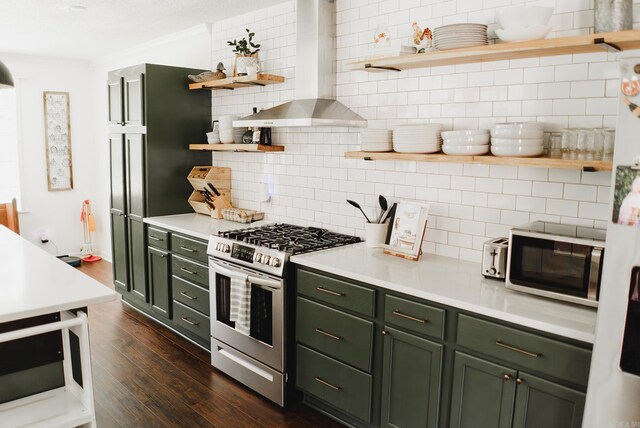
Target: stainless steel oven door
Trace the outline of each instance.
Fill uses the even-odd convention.
[[[284,308],[284,279],[271,276],[217,259],[209,258],[210,282],[211,320],[211,334],[213,338],[280,372],[284,371],[284,333],[283,328]],[[249,336],[235,329],[235,322],[231,320],[231,278],[245,275],[250,291],[250,323]]]

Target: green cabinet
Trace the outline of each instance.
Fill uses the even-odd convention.
[[[145,125],[144,120],[144,73],[142,70],[139,72],[133,71],[132,73],[128,74],[123,77],[124,95],[124,112],[124,119],[125,125]]]
[[[123,77],[118,75],[110,75],[107,82],[108,96],[108,124],[114,126],[119,126],[124,125],[123,100]]]
[[[384,344],[382,386],[382,409],[381,426],[398,428],[405,427],[436,428],[438,423],[438,415],[443,345],[390,327],[384,327]]]
[[[169,252],[149,246],[148,249],[148,264],[149,268],[148,272],[151,310],[158,315],[170,320],[171,299],[170,284],[170,256]]]
[[[109,137],[111,184],[111,204],[110,215],[112,235],[112,264],[115,289],[122,294],[130,292],[129,271],[128,228],[126,214],[126,193],[125,152],[124,135],[116,134]]]

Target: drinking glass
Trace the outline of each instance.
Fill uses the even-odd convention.
[[[611,128],[604,128],[603,155],[603,160],[612,160],[614,152],[615,134],[615,130]]]
[[[592,145],[589,149],[592,154],[593,159],[599,160],[603,158],[605,132],[603,128],[595,128],[593,131]]]
[[[591,154],[589,149],[593,146],[593,129],[581,128],[577,130],[577,151],[578,159],[586,159],[590,158]]]
[[[558,158],[562,157],[562,134],[558,132],[551,132],[549,138],[549,156],[553,158]]]
[[[567,128],[562,130],[561,144],[562,156],[563,158],[574,159],[576,158],[577,138],[577,133],[576,129]]]

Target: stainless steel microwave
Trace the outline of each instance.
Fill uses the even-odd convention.
[[[506,276],[506,287],[510,289],[597,308],[601,281],[605,244],[605,230],[601,229],[566,225],[540,221],[511,229],[509,235],[509,251]]]

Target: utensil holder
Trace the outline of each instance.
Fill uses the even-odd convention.
[[[374,248],[380,247],[385,241],[387,233],[388,227],[388,223],[377,224],[379,223],[365,223],[365,242],[367,247]]]

